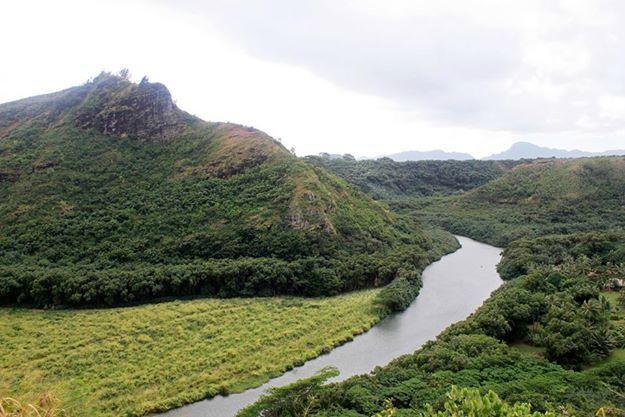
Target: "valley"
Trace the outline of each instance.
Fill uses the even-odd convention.
[[[533,411],[552,416],[605,414],[620,416],[625,408],[625,363],[622,358],[625,345],[625,327],[622,320],[625,296],[622,286],[625,242],[621,214],[625,193],[622,184],[622,157],[537,161],[516,166],[494,179],[465,193],[425,197],[418,195],[397,195],[390,201],[391,207],[402,213],[490,243],[500,244],[505,247],[498,271],[507,282],[467,319],[451,326],[422,348],[366,375],[354,377],[337,384],[323,385],[327,374],[275,390],[239,415],[252,417],[262,410],[268,416],[298,416],[304,408],[314,416],[359,416],[386,415],[421,416],[426,403],[439,410],[458,406],[449,399],[471,395],[469,388],[476,388],[509,406],[531,405]],[[465,404],[467,412],[481,412]],[[367,181],[376,181],[376,176],[370,175]],[[527,408],[521,415],[532,415]],[[297,397],[297,402],[283,399]]]
[[[625,59],[625,1],[396,0],[392,1],[157,1],[29,0],[0,2],[0,39],[4,39],[0,83],[0,417],[625,417]]]
[[[357,375],[369,372],[379,366],[384,366],[399,356],[411,353],[453,323],[463,319],[473,312],[502,282],[496,271],[496,265],[500,258],[500,249],[457,236],[463,247],[429,266],[423,273],[424,285],[417,298],[406,310],[387,317],[366,333],[345,344],[282,375],[257,388],[226,397],[220,396],[163,413],[161,417],[233,417],[246,406],[254,402],[266,391],[313,375],[326,369],[336,370],[337,374],[331,381],[339,381]]]
[[[178,109],[165,86],[144,79],[137,85],[121,75],[103,73],[81,86],[0,105],[0,398],[2,407],[18,408],[8,397],[64,417],[142,415],[170,410],[170,415],[238,415],[242,417],[323,417],[420,416],[465,401],[483,401],[530,416],[529,407],[545,416],[622,415],[625,405],[625,335],[623,279],[625,272],[625,158],[619,157],[498,161],[394,161],[388,158],[360,161],[351,158],[297,157],[276,140],[254,128],[229,123],[207,122]],[[59,410],[45,410],[52,402],[41,398],[57,398]]]

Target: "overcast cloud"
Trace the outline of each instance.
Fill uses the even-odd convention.
[[[190,11],[204,15],[221,30],[261,58],[304,66],[342,86],[393,100],[406,111],[418,111],[441,122],[481,128],[512,130],[518,132],[556,131],[583,128],[621,128],[623,119],[618,101],[623,99],[625,74],[625,3],[621,1],[501,1],[416,0],[388,2],[372,1],[248,1],[234,0],[211,2],[185,0],[171,3],[177,7],[184,4]]]
[[[440,148],[483,155],[504,149],[514,140],[528,140],[542,145],[593,150],[625,147],[625,2],[614,0],[509,1],[499,0],[378,1],[232,0],[216,1],[161,0],[114,3],[104,8],[90,4],[62,1],[39,21],[47,36],[58,36],[59,26],[48,23],[59,15],[81,24],[79,48],[90,48],[87,54],[60,41],[56,46],[65,60],[51,63],[52,74],[71,67],[116,69],[116,65],[129,66],[133,73],[144,72],[168,85],[183,107],[207,119],[221,118],[257,126],[295,146],[299,153],[348,152],[360,155],[379,155],[403,150]],[[60,77],[48,75],[52,80],[19,79],[15,72],[8,74],[21,83],[33,82],[52,86]],[[25,20],[42,8],[27,7],[12,11]],[[13,36],[14,52],[20,54],[20,42],[37,51],[29,40]],[[40,7],[45,2],[29,2]],[[19,59],[9,64],[19,66]]]

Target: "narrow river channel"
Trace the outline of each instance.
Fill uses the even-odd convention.
[[[478,308],[502,282],[496,270],[496,266],[500,259],[500,249],[463,237],[457,236],[462,248],[427,267],[423,274],[423,287],[417,299],[404,311],[386,318],[366,333],[324,355],[269,381],[260,387],[224,397],[220,396],[198,402],[160,414],[159,417],[234,417],[238,411],[254,401],[269,387],[284,385],[314,374],[325,366],[334,365],[340,370],[339,380],[355,375],[369,372],[377,366],[382,366],[399,356],[415,351],[427,341],[435,338],[440,332],[453,323],[464,319]]]

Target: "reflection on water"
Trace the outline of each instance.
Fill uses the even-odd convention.
[[[282,375],[257,388],[225,397],[220,396],[195,403],[161,414],[160,417],[232,417],[240,409],[253,402],[269,387],[283,385],[314,374],[325,366],[334,365],[340,370],[339,380],[355,375],[369,372],[377,366],[385,365],[396,357],[413,352],[448,326],[467,317],[502,283],[495,267],[500,258],[500,249],[462,237],[457,237],[463,247],[431,265],[423,273],[423,287],[418,297],[405,311],[386,318],[366,333],[355,338],[352,342],[345,344]]]

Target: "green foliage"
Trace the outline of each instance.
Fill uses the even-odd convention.
[[[314,162],[329,168],[377,198],[389,199],[392,210],[426,223],[436,224],[456,233],[506,247],[499,271],[506,282],[473,316],[445,330],[435,342],[428,343],[421,349],[367,375],[359,376],[337,384],[319,388],[317,417],[366,417],[391,410],[398,416],[422,416],[424,404],[432,404],[432,410],[444,413],[448,386],[479,387],[482,393],[491,390],[510,404],[521,402],[530,404],[541,413],[560,409],[564,415],[616,415],[625,407],[624,366],[622,351],[623,325],[621,311],[615,311],[617,296],[611,296],[611,305],[600,295],[601,291],[616,288],[623,275],[624,253],[625,161],[622,157],[561,160],[526,161],[461,195],[450,195],[463,187],[444,188],[403,171],[420,170],[414,164],[410,168],[384,160],[359,162],[324,159]],[[465,413],[460,404],[447,404],[454,416]],[[524,415],[532,413],[523,406],[516,411]],[[527,346],[522,350],[509,346],[519,344]]]
[[[381,286],[393,281],[391,287],[379,296],[379,305],[394,311],[406,305],[394,301],[398,298],[409,303],[418,292],[421,284],[420,273],[423,268],[448,250],[447,242],[444,246],[432,246],[426,256],[420,247],[411,245],[393,253],[394,257],[390,257],[387,253],[354,255],[350,257],[334,259],[315,257],[288,261],[272,258],[254,258],[216,259],[178,264],[140,264],[124,267],[97,269],[90,264],[64,267],[44,267],[20,265],[0,267],[0,303],[16,302],[43,306],[50,305],[82,306],[87,305],[110,305],[139,302],[158,298],[197,295],[225,297],[248,296],[270,296],[282,294],[314,296],[327,295],[373,286]]]
[[[519,162],[513,161],[482,161],[478,160],[460,161],[418,161],[396,162],[389,158],[356,161],[352,158],[336,158],[309,156],[305,160],[330,171],[377,199],[395,200],[410,197],[457,194],[473,189],[503,175],[508,170]]]
[[[559,414],[550,411],[543,413],[531,411],[531,405],[527,403],[516,403],[511,405],[501,400],[495,392],[490,391],[483,396],[478,389],[459,388],[454,385],[448,395],[448,399],[440,410],[435,409],[431,406],[426,407],[425,411],[420,414],[421,417],[544,417],[554,417]]]
[[[238,413],[238,417],[255,417],[259,415],[266,417],[311,417],[318,409],[319,401],[317,396],[323,384],[329,379],[338,376],[339,372],[336,368],[330,367],[323,369],[313,376],[282,387],[276,387],[272,388],[260,398],[257,402]]]
[[[449,386],[478,387],[483,392],[491,390],[510,404],[521,402],[530,404],[540,413],[562,409],[568,415],[592,415],[600,408],[621,409],[625,406],[625,396],[615,396],[613,392],[622,392],[622,356],[610,355],[618,345],[619,323],[612,320],[611,305],[600,294],[603,280],[595,280],[588,276],[587,254],[600,253],[611,259],[615,239],[612,233],[575,238],[560,248],[562,237],[542,238],[537,242],[529,241],[517,248],[536,247],[537,253],[560,254],[563,250],[565,263],[551,262],[549,256],[543,257],[540,265],[528,265],[535,260],[522,250],[511,250],[504,255],[516,258],[516,265],[529,272],[505,283],[469,318],[446,329],[435,341],[427,343],[414,354],[401,357],[368,375],[357,376],[340,383],[320,387],[315,393],[318,410],[314,417],[370,416],[388,409],[384,401],[391,400],[397,416],[419,416],[426,404],[431,404],[434,410],[444,412]],[[512,346],[519,343],[528,344],[532,349],[518,349]],[[590,370],[578,371],[593,364]]]
[[[538,324],[534,328],[531,335],[533,342],[546,348],[547,359],[571,366],[593,362],[607,356],[616,345],[610,320],[610,306],[605,298],[592,299],[579,306],[572,297],[551,297],[548,311]]]
[[[625,233],[621,229],[616,231],[579,233],[564,235],[547,236],[533,239],[526,238],[517,240],[508,245],[503,254],[503,258],[498,267],[498,271],[503,279],[512,279],[536,269],[547,267],[570,268],[574,265],[584,270],[579,272],[592,272],[596,275],[601,272],[605,273],[617,266],[625,263]],[[609,279],[609,275],[604,277]]]
[[[403,201],[395,206],[398,211],[440,226],[454,233],[464,235],[502,247],[519,238],[625,228],[625,157],[600,157],[568,160],[540,160],[520,165],[498,178],[460,196],[444,197]]]

